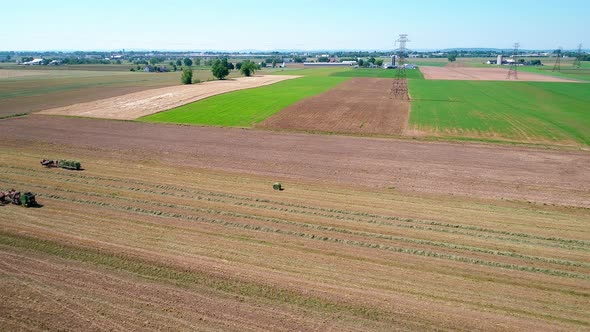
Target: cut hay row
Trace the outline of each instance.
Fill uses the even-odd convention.
[[[122,200],[130,203],[134,203],[184,210],[200,214],[216,215],[269,222],[277,224],[292,225],[302,228],[339,233],[343,234],[356,235],[366,238],[373,238],[420,245],[424,245],[432,247],[446,248],[455,250],[509,257],[538,262],[567,266],[590,268],[590,264],[581,262],[534,256],[520,254],[515,252],[509,252],[455,244],[451,243],[431,241],[412,238],[392,236],[384,234],[354,231],[342,228],[324,226],[315,224],[294,222],[289,220],[274,218],[263,217],[256,215],[232,212],[223,210],[196,208],[183,205],[161,203],[148,200],[131,199],[122,197],[116,197],[116,200]],[[85,195],[93,197],[112,198],[112,196],[69,190],[60,189],[59,191],[80,195]],[[110,203],[102,203],[72,199],[71,202],[86,203],[98,205],[108,204]],[[70,199],[48,193],[49,198],[67,201],[70,201]],[[53,189],[48,186],[34,185],[33,187],[37,189]],[[170,216],[161,211],[157,211],[149,213],[160,216],[161,215]],[[20,185],[25,185],[27,184],[12,181],[13,184]],[[123,210],[128,210],[132,208],[121,208],[120,206],[116,209]],[[172,215],[180,218],[183,215]],[[143,209],[139,212],[145,212]]]
[[[402,253],[455,260],[488,266],[494,266],[525,271],[537,272],[574,277],[585,278],[584,276],[569,275],[566,271],[556,271],[483,260],[481,259],[490,256],[499,256],[514,259],[531,261],[541,263],[575,267],[590,267],[590,264],[572,261],[526,255],[513,252],[507,252],[453,244],[449,243],[424,240],[393,236],[385,234],[357,231],[337,227],[291,221],[285,219],[264,217],[257,215],[223,210],[195,208],[183,205],[163,203],[152,200],[127,199],[123,197],[103,195],[95,193],[86,194],[80,191],[70,191],[71,196],[67,197],[41,192],[40,197],[46,197],[61,200],[106,207],[121,211],[129,211],[146,214],[176,218],[190,221],[209,222],[229,227],[242,227],[259,231],[298,236],[314,239],[328,240],[339,243],[364,246],[383,249]],[[313,229],[327,234],[334,233],[344,234],[355,237],[349,240],[316,234],[302,233],[296,229]],[[410,247],[395,247],[382,243],[367,243],[365,239],[374,239],[405,243],[413,246]],[[228,217],[237,222],[213,218],[195,217],[191,214],[187,215],[187,210],[200,216],[205,215]],[[453,253],[453,251],[466,251],[472,253],[475,257],[462,257]],[[429,250],[425,250],[420,246],[436,247],[444,251],[437,252]],[[102,198],[102,201],[79,199],[83,196],[88,196]],[[248,224],[245,220],[251,220],[261,222],[263,226]],[[267,226],[272,225],[282,225],[290,228],[282,229]],[[170,209],[162,210],[153,210],[154,206]],[[59,188],[52,191],[61,191]],[[134,205],[126,205],[130,203]]]
[[[156,184],[129,179],[121,179],[97,176],[91,176],[78,173],[60,173],[53,176],[56,181],[73,183],[90,186],[93,191],[107,191],[113,189],[172,197],[183,198],[211,203],[219,203],[224,205],[232,205],[285,213],[307,215],[346,222],[361,223],[440,232],[447,232],[451,234],[517,242],[528,244],[552,246],[562,246],[566,249],[588,251],[590,246],[590,241],[566,238],[541,236],[533,234],[501,230],[456,223],[449,223],[432,220],[424,220],[388,215],[381,215],[364,212],[325,208],[309,205],[303,205],[269,199],[250,197],[228,193],[197,190],[176,186]],[[32,176],[43,174],[43,172],[36,169],[15,167],[10,170],[0,170],[0,174],[6,174]],[[133,184],[132,187],[121,186],[121,183]]]
[[[320,208],[312,206],[304,206],[264,199],[251,198],[225,194],[219,192],[191,191],[184,189],[188,194],[177,194],[173,187],[167,186],[171,191],[161,191],[131,187],[122,187],[118,185],[97,185],[82,181],[77,181],[70,178],[58,179],[57,180],[81,184],[89,186],[94,190],[108,189],[120,189],[128,191],[182,198],[210,203],[220,203],[226,205],[231,205],[294,214],[309,215],[346,222],[373,224],[381,226],[387,226],[421,230],[435,231],[468,236],[473,236],[488,239],[495,239],[547,246],[557,246],[572,250],[589,251],[587,241],[554,237],[545,237],[524,233],[517,233],[459,224],[452,224],[439,222],[432,220],[426,220],[402,218],[394,216],[387,216],[341,210]],[[485,235],[472,232],[456,231],[460,229],[539,240],[555,242],[551,243],[535,242],[506,237]],[[275,204],[280,206],[247,203],[242,201],[263,202]],[[232,199],[231,201],[218,198],[216,197],[224,197]],[[350,217],[355,216],[363,216],[371,219]],[[95,195],[100,197],[102,195],[91,193],[85,193],[89,195]],[[288,208],[297,205],[299,209]],[[327,211],[326,213],[318,212],[313,210]],[[46,186],[37,186],[41,188],[50,188]],[[412,224],[420,224],[426,226],[417,226]],[[177,191],[184,191],[180,187]],[[438,226],[442,228],[436,228],[431,226]]]

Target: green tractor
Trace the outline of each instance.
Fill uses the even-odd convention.
[[[21,205],[25,207],[32,207],[37,206],[35,195],[33,193],[29,192],[22,194],[14,189],[12,189],[6,192],[0,192],[0,204],[7,204],[11,203],[15,205]]]
[[[30,192],[26,192],[20,196],[20,199],[21,205],[27,208],[37,206],[37,204],[36,199],[34,194]]]

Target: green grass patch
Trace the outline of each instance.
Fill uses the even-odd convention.
[[[283,81],[268,86],[232,92],[215,96],[167,111],[143,117],[138,121],[186,124],[195,124],[221,126],[250,127],[298,101],[324,92],[345,81],[347,77],[329,77],[324,73],[314,75],[310,75],[300,78]]]
[[[443,67],[450,63],[449,62],[446,58],[442,59],[434,59],[430,60],[422,59],[410,59],[404,60],[408,63],[413,64],[420,66],[428,66]],[[441,60],[439,61],[433,61],[435,60]]]
[[[485,141],[498,140],[528,143],[579,145],[590,145],[590,85],[575,83],[455,81],[409,80],[409,85],[412,102],[410,121],[410,128],[423,132],[427,135],[454,138],[480,139]]]
[[[340,71],[332,73],[331,76],[338,77],[357,77],[380,78],[395,78],[397,73],[396,69],[370,68],[354,68],[352,69],[348,69],[344,71]],[[406,69],[406,77],[409,79],[422,79],[424,78],[421,72],[417,69]]]

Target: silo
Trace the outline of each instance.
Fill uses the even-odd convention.
[[[497,58],[497,65],[502,65],[503,57],[502,55],[498,55]]]

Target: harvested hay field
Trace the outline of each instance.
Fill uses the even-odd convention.
[[[509,81],[507,78],[508,70],[504,68],[475,68],[455,66],[436,67],[430,66],[420,67],[420,69],[425,79],[430,80],[472,80],[495,81]],[[562,78],[537,74],[528,72],[518,71],[518,81],[560,82],[577,82],[579,81]]]
[[[297,78],[299,76],[275,75],[247,77],[207,82],[193,85],[182,85],[149,90],[95,101],[46,110],[38,112],[44,114],[73,116],[125,120],[133,120],[140,117],[156,113],[180,106],[212,96],[232,91],[247,89],[271,84],[289,79]]]
[[[512,331],[575,331],[589,328],[590,266],[590,215],[587,210],[485,199],[429,195],[409,195],[385,189],[376,190],[296,180],[282,181],[287,189],[281,192],[271,190],[272,183],[283,176],[260,177],[185,166],[180,154],[167,161],[152,153],[148,158],[137,151],[124,150],[121,155],[108,155],[99,145],[92,150],[66,144],[18,143],[0,139],[0,188],[15,187],[35,192],[43,208],[29,209],[10,205],[0,206],[0,319],[4,330],[50,330],[297,331],[389,331],[393,330]],[[84,158],[85,172],[40,168],[38,159],[48,154],[57,155],[75,154]],[[241,146],[231,138],[237,131],[224,131],[230,138],[225,146]],[[285,144],[265,135],[265,145]],[[364,139],[363,149],[372,149],[370,142]],[[272,157],[272,151],[258,151]],[[252,144],[242,136],[242,144]]]
[[[396,135],[402,134],[408,121],[410,104],[408,98],[406,81],[377,78],[353,78],[320,95],[303,100],[285,109],[257,125],[262,128],[285,129],[345,133]]]
[[[82,159],[79,154],[96,153],[127,158],[137,154],[146,160],[165,160],[173,164],[238,173],[359,186],[366,188],[392,188],[404,192],[430,194],[448,194],[466,197],[500,198],[590,207],[590,153],[582,151],[557,151],[519,147],[466,144],[419,142],[403,140],[315,135],[227,128],[199,127],[128,122],[101,121],[92,119],[68,118],[34,115],[0,121],[0,143],[14,142],[12,146],[41,142],[50,145],[68,145],[71,159]]]

